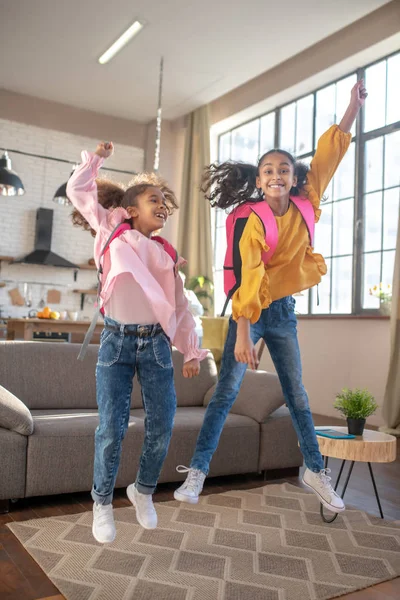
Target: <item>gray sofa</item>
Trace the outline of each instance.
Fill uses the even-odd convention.
[[[95,389],[95,370],[98,346],[90,346],[84,362],[77,361],[79,345],[45,342],[0,342],[0,385],[4,388],[0,394],[0,500],[5,511],[10,499],[84,491],[91,489],[94,451],[94,435],[98,420]],[[270,373],[248,371],[237,400],[226,422],[218,448],[212,461],[210,476],[257,472],[295,467],[302,465],[302,458],[277,377]],[[175,350],[173,354],[178,405],[170,448],[159,482],[183,480],[184,476],[175,471],[178,464],[189,464],[207,404],[211,397],[217,378],[216,366],[211,354],[202,362],[200,375],[195,379],[184,379],[181,373],[182,356]],[[132,398],[130,423],[123,445],[122,457],[116,487],[125,487],[135,479],[144,433],[144,417],[139,384],[135,381]],[[3,401],[8,389],[16,398],[9,394],[8,404]],[[14,419],[9,420],[10,405]]]

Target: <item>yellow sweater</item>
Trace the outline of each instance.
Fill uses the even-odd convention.
[[[264,264],[261,257],[263,250],[268,251],[269,249],[265,242],[264,228],[258,216],[252,213],[249,217],[241,238],[239,246],[242,262],[242,276],[240,288],[234,293],[232,300],[232,315],[235,320],[242,316],[254,323],[259,320],[262,309],[267,308],[274,301],[312,287],[320,282],[322,275],[326,274],[327,268],[322,255],[313,253],[310,243],[307,227],[297,207],[291,202],[285,215],[276,218],[278,229],[278,246],[268,265]],[[310,166],[303,195],[308,197],[314,208],[316,223],[322,213],[319,209],[321,198],[348,148],[351,141],[351,134],[342,132],[335,124],[319,140],[317,149]]]

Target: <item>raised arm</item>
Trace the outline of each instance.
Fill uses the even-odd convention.
[[[351,91],[351,97],[349,105],[342,119],[339,124],[339,129],[345,133],[349,133],[358,114],[366,99],[368,95],[366,89],[364,85],[364,80],[359,80],[353,87]]]
[[[98,198],[96,180],[98,172],[104,161],[104,159],[109,157],[113,152],[113,143],[102,142],[97,145],[96,151],[92,153],[85,151],[82,152],[82,163],[77,167],[67,183],[67,195],[74,206],[88,222],[91,228],[97,231],[100,223],[105,217],[108,211],[98,203]]]
[[[319,207],[320,201],[324,193],[335,173],[351,142],[351,136],[350,131],[362,105],[364,104],[367,94],[363,80],[359,80],[353,87],[351,93],[350,101],[343,117],[338,125],[333,125],[320,137],[315,154],[311,162],[309,173],[307,175],[307,183],[305,190],[316,211],[316,215],[319,215]]]

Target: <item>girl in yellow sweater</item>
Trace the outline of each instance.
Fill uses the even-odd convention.
[[[232,162],[210,165],[205,172],[203,189],[212,205],[223,209],[240,206],[251,199],[267,202],[276,220],[278,236],[275,252],[266,265],[265,258],[270,249],[266,243],[266,232],[258,215],[253,212],[249,215],[239,242],[241,265],[241,283],[232,296],[232,315],[222,360],[219,381],[207,409],[190,468],[178,467],[179,472],[188,472],[186,482],[174,492],[175,499],[193,504],[197,503],[228,413],[238,394],[247,366],[257,368],[256,343],[263,337],[273,360],[299,441],[306,465],[303,482],[312,489],[322,503],[333,512],[342,512],[345,507],[343,501],[332,488],[319,449],[307,395],[302,382],[301,360],[297,336],[294,294],[318,284],[327,270],[323,256],[313,253],[309,232],[296,200],[298,196],[307,198],[314,212],[315,222],[319,220],[321,198],[351,142],[350,130],[367,95],[363,81],[359,81],[352,89],[350,103],[339,125],[334,125],[320,138],[316,152],[309,169],[295,160],[291,154],[281,150],[271,150],[261,157],[257,166]]]

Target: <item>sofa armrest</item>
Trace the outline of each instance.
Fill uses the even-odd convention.
[[[285,404],[285,400],[282,391],[278,376],[276,374],[264,371],[253,371],[248,369],[245,374],[238,396],[231,410],[232,413],[250,417],[260,423],[265,422],[269,415],[281,406]],[[203,406],[207,406],[215,389],[214,385],[206,394]]]
[[[32,434],[34,429],[33,417],[30,411],[26,405],[4,387],[0,386],[0,426],[23,435],[28,436]]]

